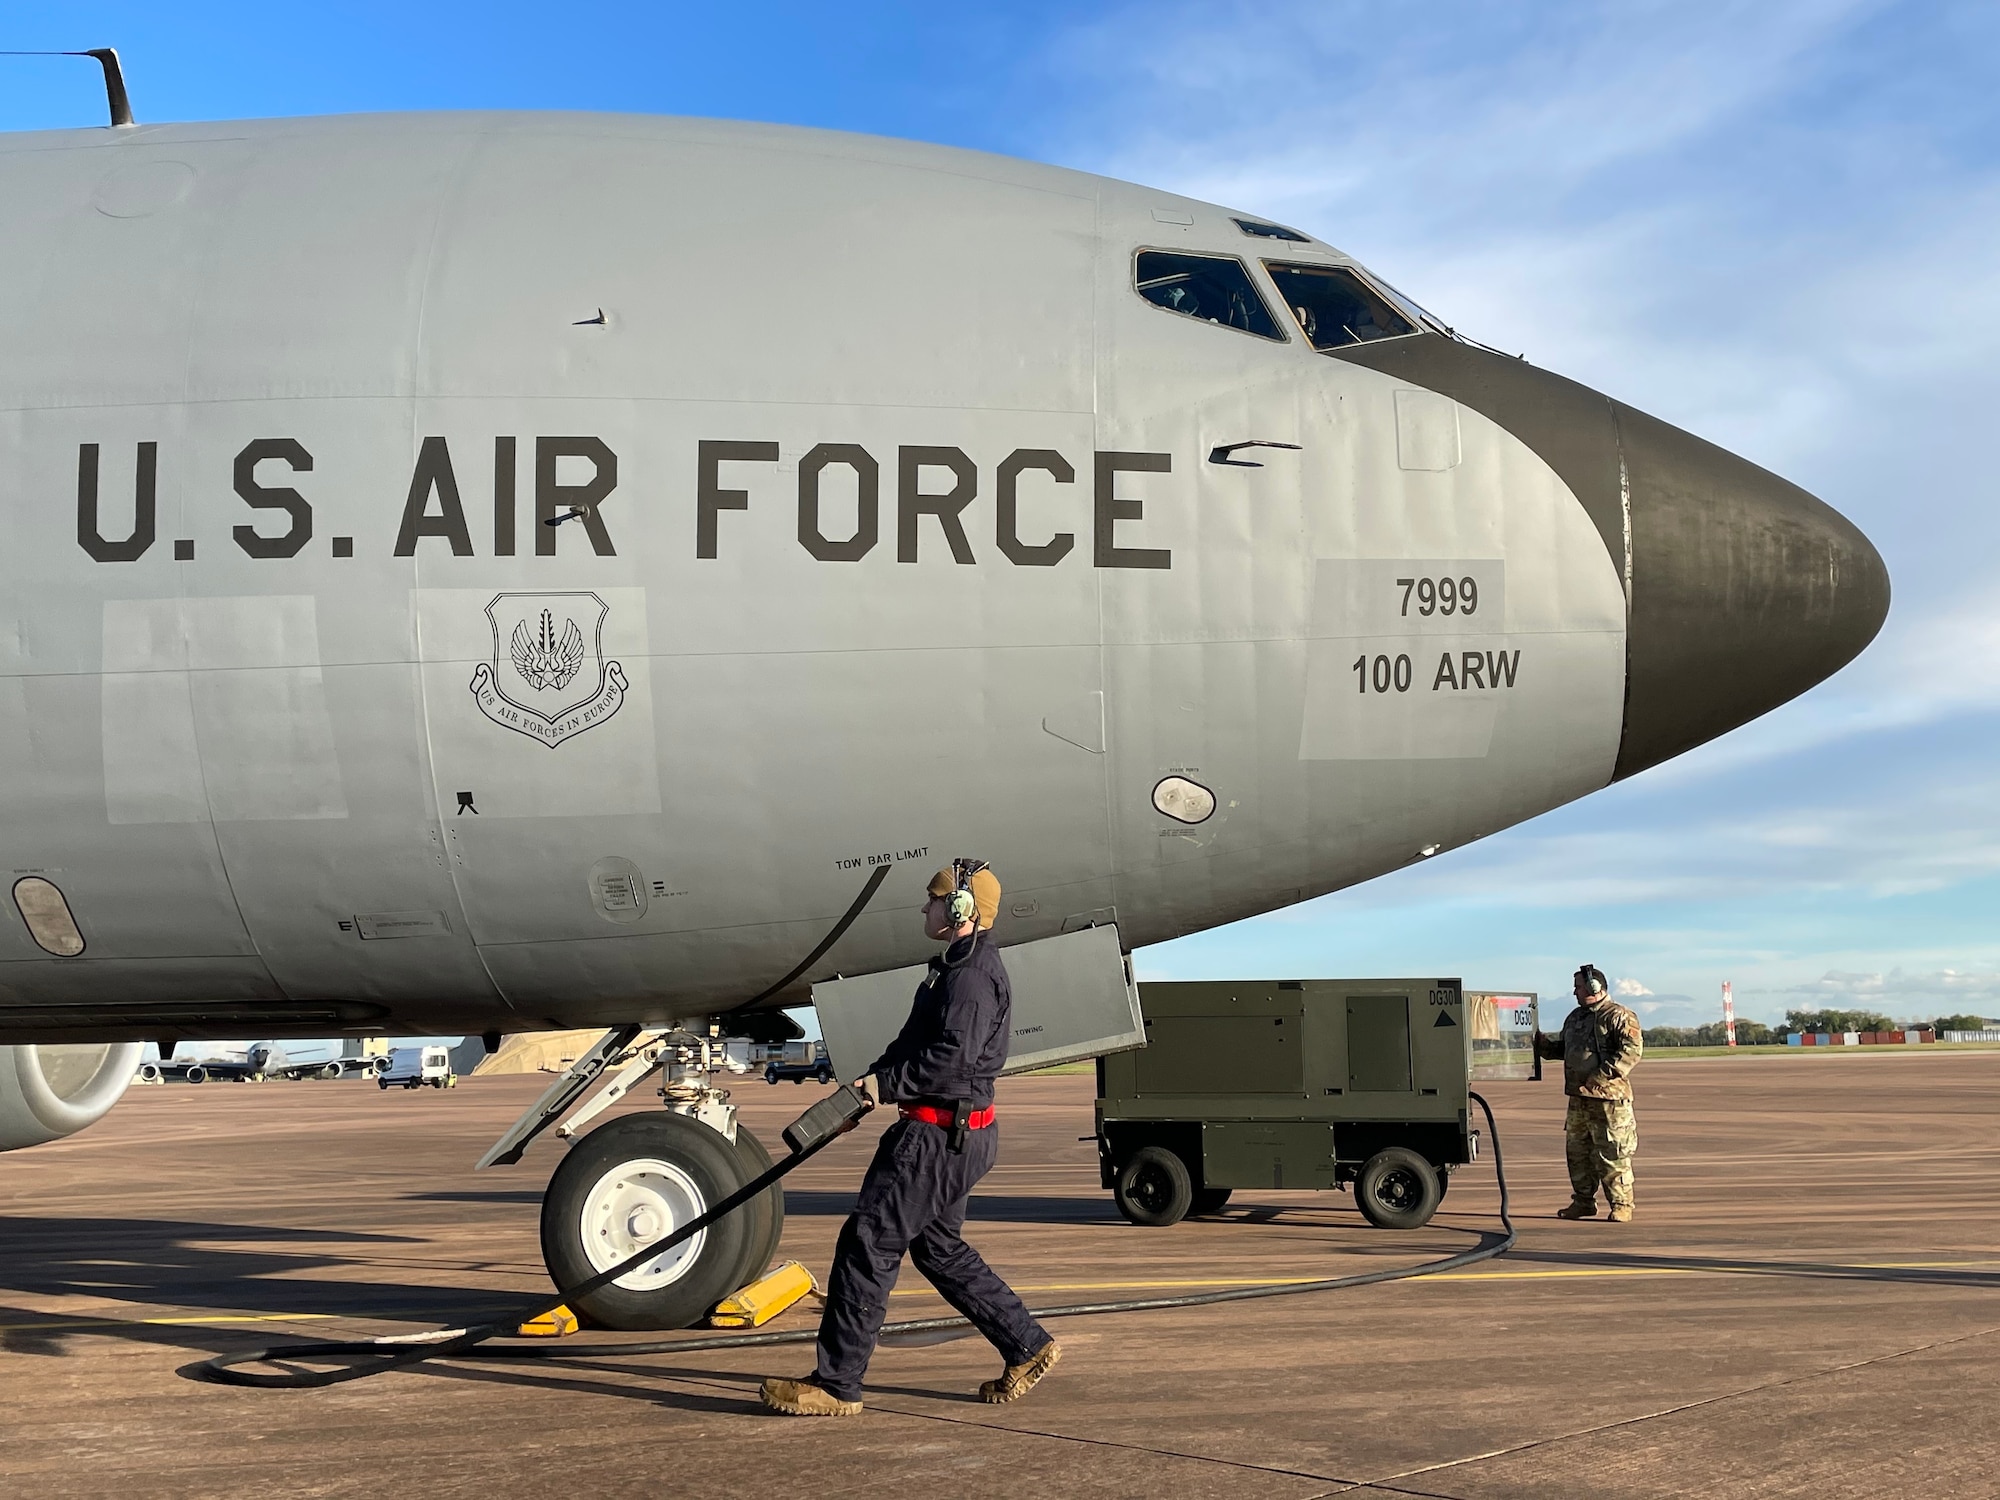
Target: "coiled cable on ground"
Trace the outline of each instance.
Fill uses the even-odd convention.
[[[212,1358],[192,1368],[200,1378],[222,1383],[284,1389],[323,1387],[439,1358],[479,1360],[598,1359],[814,1342],[816,1328],[588,1344],[492,1343],[519,1324],[611,1282],[748,1201],[830,1141],[831,1136],[794,1155],[668,1237],[555,1299],[500,1323],[364,1341],[301,1343]],[[1500,1233],[1482,1232],[1480,1244],[1462,1253],[1408,1267],[1382,1269],[1346,1276],[1169,1296],[1029,1308],[1036,1319],[1157,1311],[1332,1291],[1447,1273],[1501,1255],[1516,1242],[1497,1122],[1487,1100],[1473,1092],[1487,1124],[1499,1196]],[[971,1327],[968,1318],[951,1316],[887,1323],[879,1332],[884,1339]],[[363,1361],[319,1370],[286,1369],[281,1373],[259,1373],[242,1366],[349,1359]]]

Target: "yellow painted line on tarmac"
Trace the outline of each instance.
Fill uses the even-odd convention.
[[[27,1322],[0,1323],[0,1332],[135,1326],[196,1326],[282,1322],[303,1322],[356,1317],[365,1319],[367,1315],[338,1313],[294,1313],[290,1314],[261,1313],[257,1314],[119,1318],[81,1318]]]
[[[1787,1265],[1727,1267],[1593,1267],[1538,1270],[1433,1273],[1411,1278],[1432,1281],[1493,1281],[1701,1275],[1709,1276],[1799,1274]],[[1278,1278],[1188,1279],[1014,1285],[1014,1290],[1024,1293],[1141,1290],[1219,1289],[1303,1285],[1326,1278],[1296,1277]],[[1862,1263],[1810,1263],[1812,1270],[1829,1272],[1914,1269],[1970,1269],[2000,1266],[2000,1260]],[[897,1288],[891,1296],[936,1295],[927,1287]]]
[[[404,1316],[363,1312],[291,1313],[265,1312],[234,1315],[227,1314],[136,1317],[85,1317],[55,1318],[26,1322],[0,1323],[0,1332],[145,1326],[192,1327],[307,1322],[338,1320],[387,1322],[408,1321]],[[482,1310],[488,1315],[503,1315],[508,1309],[492,1307]]]
[[[2000,1266],[2000,1259],[1941,1261],[1841,1263],[1802,1263],[1810,1269],[1802,1273],[1785,1264],[1706,1267],[1598,1267],[1433,1273],[1413,1279],[1432,1281],[1506,1281],[1677,1276],[1744,1276],[1822,1272],[1936,1269],[1966,1270]],[[143,1326],[211,1326],[339,1320],[397,1321],[392,1317],[361,1312],[343,1312],[58,1319],[0,1324],[0,1332]],[[1296,1277],[1275,1278],[1165,1279],[1069,1283],[1016,1284],[1013,1290],[1023,1293],[1199,1290],[1306,1285],[1325,1278]],[[892,1297],[935,1296],[929,1286],[894,1289]]]
[[[1300,1285],[1314,1279],[1293,1276],[1280,1278],[1210,1280],[1160,1280],[1057,1284],[1011,1284],[1016,1292],[1101,1291],[1124,1290],[1159,1290]],[[936,1295],[927,1286],[892,1290],[891,1296]]]
[[[1739,1266],[1562,1268],[1548,1270],[1439,1273],[1423,1279],[1445,1281],[1515,1280],[1666,1275],[1734,1275],[1805,1274],[1825,1272],[1919,1269],[1971,1269],[2000,1265],[1994,1260],[1861,1263],[1801,1262],[1796,1266],[1783,1263],[1761,1264],[1753,1263]]]

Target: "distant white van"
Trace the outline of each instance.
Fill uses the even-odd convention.
[[[409,1046],[390,1049],[387,1069],[378,1075],[378,1086],[384,1090],[396,1084],[409,1090],[426,1085],[438,1088],[453,1087],[456,1080],[451,1070],[449,1049],[438,1045]]]

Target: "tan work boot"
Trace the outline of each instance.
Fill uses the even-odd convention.
[[[1060,1346],[1052,1339],[1025,1363],[1007,1366],[1000,1378],[982,1383],[978,1392],[985,1402],[995,1404],[1011,1402],[1027,1394],[1053,1367],[1061,1357]]]
[[[1569,1205],[1556,1211],[1556,1217],[1567,1220],[1577,1220],[1596,1217],[1598,1209],[1594,1200],[1573,1199]]]
[[[764,1381],[761,1390],[761,1398],[766,1406],[780,1413],[796,1416],[846,1416],[860,1414],[864,1408],[861,1402],[840,1399],[810,1379],[794,1380],[771,1378]]]
[[[1608,1216],[1609,1221],[1621,1223],[1631,1221],[1633,1214],[1633,1206],[1627,1202],[1610,1205]]]

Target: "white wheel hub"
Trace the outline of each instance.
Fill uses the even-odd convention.
[[[639,1158],[623,1162],[601,1176],[585,1197],[579,1226],[584,1251],[595,1271],[607,1271],[702,1213],[708,1206],[698,1185],[682,1167],[661,1159]],[[707,1233],[705,1229],[616,1280],[615,1286],[649,1292],[670,1285],[689,1272],[701,1256]]]

